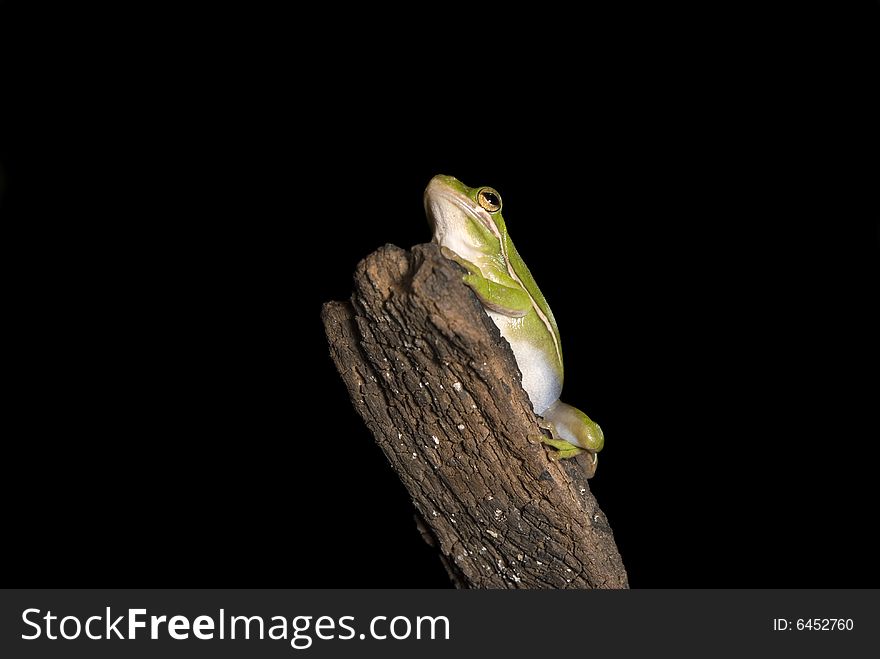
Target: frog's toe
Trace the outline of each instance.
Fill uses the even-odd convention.
[[[559,459],[563,459],[572,458],[578,455],[584,451],[577,447],[573,447],[569,449],[562,449],[558,450],[557,455]]]
[[[557,450],[552,454],[559,459],[565,459],[574,458],[582,454],[586,454],[585,458],[577,461],[586,473],[587,478],[592,478],[595,474],[598,462],[598,455],[596,451],[589,449],[583,449],[572,444],[564,440],[556,439],[542,435],[540,439],[543,443],[552,447]]]
[[[440,244],[440,249],[441,253],[445,258],[453,260],[459,260],[461,257],[453,250],[445,245]]]
[[[583,452],[584,450],[564,440],[542,436],[540,441],[558,450],[557,451],[558,458],[566,458],[573,457]]]

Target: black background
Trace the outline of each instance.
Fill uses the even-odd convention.
[[[133,18],[114,17],[109,46],[82,38],[62,56],[45,57],[38,40],[11,50],[16,92],[4,109],[2,226],[7,330],[4,551],[10,558],[7,580],[18,586],[446,587],[446,575],[415,529],[407,496],[351,407],[328,356],[319,317],[322,302],[347,297],[357,260],[385,242],[407,247],[430,239],[420,194],[433,173],[446,173],[500,190],[511,235],[549,300],[561,328],[567,364],[564,399],[589,411],[608,439],[592,489],[609,518],[634,587],[878,587],[876,534],[878,224],[875,125],[865,103],[876,77],[859,72],[878,53],[872,42],[853,39],[834,67],[788,46],[764,46],[759,57],[735,35],[718,47],[718,31],[662,33],[625,13],[595,18],[583,33],[556,20],[519,33],[519,49],[492,38],[486,64],[460,48],[486,35],[469,26],[462,42],[434,41],[427,63],[408,61],[419,30],[381,35],[357,28],[355,15],[328,31],[324,22],[231,14],[221,26],[159,17],[162,37],[133,38]],[[5,31],[62,29],[67,16],[20,17],[8,10]],[[312,48],[299,40],[315,26],[334,38]],[[540,49],[528,36],[557,37]],[[327,52],[347,46],[339,64]]]

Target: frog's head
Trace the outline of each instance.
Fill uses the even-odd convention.
[[[502,201],[497,191],[490,187],[470,188],[452,176],[438,175],[432,178],[425,191],[424,198],[426,213],[433,232],[433,241],[451,249],[465,259],[475,262],[478,257],[499,253],[502,238],[507,232],[501,212]]]

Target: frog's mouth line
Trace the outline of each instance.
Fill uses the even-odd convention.
[[[456,219],[451,215],[457,212],[481,224],[497,238],[501,238],[498,229],[487,212],[481,208],[475,206],[469,198],[455,191],[448,188],[431,184],[425,192],[425,209],[432,229],[442,235],[447,228],[456,224]]]

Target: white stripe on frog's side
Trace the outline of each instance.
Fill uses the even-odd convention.
[[[562,358],[561,351],[558,339],[549,320],[535,300],[514,269],[507,252],[507,241],[510,237],[506,235],[499,239],[500,241],[502,252],[508,272],[513,279],[519,283],[521,287],[529,296],[533,308],[538,316],[544,324],[553,341],[559,363],[562,364]]]

